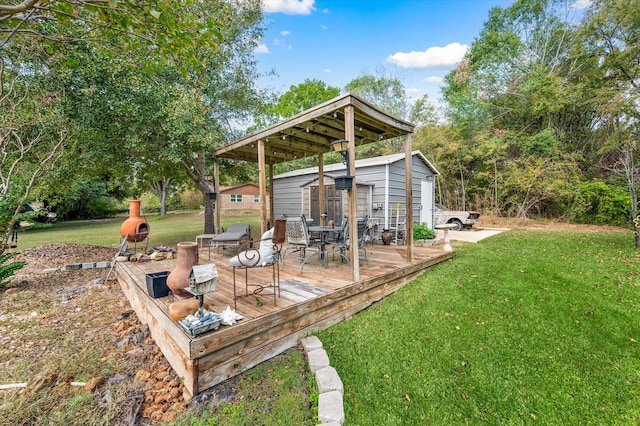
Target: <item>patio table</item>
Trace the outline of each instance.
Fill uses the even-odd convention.
[[[309,232],[312,233],[320,234],[320,241],[321,253],[322,265],[325,269],[328,265],[327,257],[325,252],[326,240],[326,236],[330,233],[340,231],[334,227],[324,226],[309,226]]]

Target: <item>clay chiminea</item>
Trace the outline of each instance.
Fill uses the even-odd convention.
[[[176,266],[167,278],[166,283],[169,288],[175,293],[180,293],[189,286],[189,279],[193,266],[198,264],[199,258],[199,247],[198,243],[192,242],[181,242],[177,244],[178,249],[177,254],[177,262]]]
[[[149,233],[150,229],[148,224],[145,219],[140,216],[140,200],[130,200],[130,216],[122,223],[120,231],[122,238],[126,236],[128,241],[133,242],[139,242],[144,240]]]

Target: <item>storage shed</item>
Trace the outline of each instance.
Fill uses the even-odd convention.
[[[357,217],[368,215],[372,226],[372,238],[379,238],[381,230],[386,229],[404,231],[403,227],[405,218],[406,180],[405,153],[395,154],[356,160]],[[312,167],[284,173],[273,177],[274,217],[303,214],[317,224],[321,224],[322,214],[319,210],[319,190],[318,167]],[[412,175],[411,180],[413,204],[413,219],[415,223],[426,222],[433,230],[434,186],[435,178],[439,173],[420,151],[412,151]],[[347,192],[335,189],[334,179],[345,174],[346,168],[343,163],[324,165],[325,207],[327,219],[340,223],[347,210]]]

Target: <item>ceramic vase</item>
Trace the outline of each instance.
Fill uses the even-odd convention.
[[[392,237],[392,235],[389,229],[384,229],[382,233],[381,232],[381,237],[384,245],[390,245]]]
[[[181,242],[177,244],[178,249],[177,254],[177,260],[176,267],[171,272],[167,278],[166,282],[168,287],[175,293],[183,290],[189,286],[189,279],[193,266],[198,264],[199,258],[199,251],[198,243],[192,242]]]

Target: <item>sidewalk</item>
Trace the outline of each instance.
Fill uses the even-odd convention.
[[[501,233],[510,230],[507,228],[472,228],[470,229],[465,229],[461,231],[449,231],[449,236],[450,240],[454,240],[459,241],[476,243],[484,239]],[[438,230],[436,236],[436,238],[443,240],[444,236],[444,231]]]

